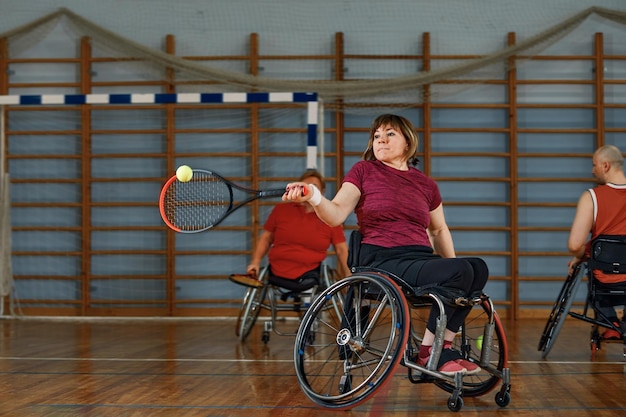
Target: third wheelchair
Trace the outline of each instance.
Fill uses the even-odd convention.
[[[546,358],[550,352],[563,325],[567,316],[584,321],[591,324],[590,344],[591,352],[591,358],[595,359],[597,352],[605,342],[615,342],[623,344],[623,354],[626,358],[626,319],[622,318],[621,322],[616,323],[603,313],[602,304],[606,303],[611,306],[626,306],[626,282],[619,283],[609,286],[604,285],[595,278],[593,271],[601,270],[607,274],[626,274],[626,236],[616,235],[600,235],[591,244],[590,259],[586,262],[579,264],[566,279],[555,302],[539,342],[538,350],[542,352],[542,357]],[[582,312],[570,311],[580,283],[587,277],[587,294]],[[611,329],[619,337],[615,340],[608,340],[600,333],[599,328]]]

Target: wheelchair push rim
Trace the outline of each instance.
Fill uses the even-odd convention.
[[[294,348],[294,362],[299,384],[306,396],[320,406],[336,409],[349,409],[366,401],[388,382],[398,367],[407,341],[410,328],[408,304],[397,284],[385,275],[364,273],[350,276],[332,285],[317,298],[305,314],[298,331]],[[335,306],[339,307],[341,317],[337,316]]]

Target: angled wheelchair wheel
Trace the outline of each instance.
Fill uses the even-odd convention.
[[[242,342],[248,337],[259,315],[266,297],[268,289],[268,285],[264,285],[258,288],[254,287],[247,288],[239,313],[236,325],[236,334]],[[267,269],[264,269],[261,273],[261,281],[265,279]]]
[[[320,406],[335,409],[349,409],[364,402],[390,380],[402,358],[410,327],[408,305],[399,287],[389,277],[376,273],[365,272],[353,275],[336,282],[318,296],[304,315],[297,334],[294,349],[294,363],[299,385],[307,397]]]
[[[582,271],[582,264],[579,264],[575,269],[572,274],[567,277],[556,300],[545,327],[539,342],[538,350],[543,352],[542,358],[546,358],[555,342],[558,335],[562,327],[570,309],[583,275]]]

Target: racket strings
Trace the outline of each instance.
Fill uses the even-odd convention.
[[[171,223],[183,231],[192,231],[205,229],[212,226],[222,219],[232,205],[232,192],[230,187],[220,178],[207,172],[194,172],[193,178],[187,182],[173,181],[165,195],[164,204],[165,214]]]

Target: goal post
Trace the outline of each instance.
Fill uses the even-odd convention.
[[[6,148],[4,106],[0,106],[0,316],[4,315],[6,298],[9,297],[13,288],[13,280],[11,258],[11,231],[10,208],[9,183],[9,175],[5,168],[5,154]]]
[[[246,93],[169,93],[0,95],[0,105],[10,121],[8,132],[3,131],[2,147],[11,143],[11,151],[2,157],[2,175],[8,177],[6,161],[10,160],[14,193],[13,204],[3,197],[3,219],[8,218],[11,204],[14,208],[13,249],[10,244],[11,224],[7,219],[3,228],[3,273],[13,258],[14,297],[24,315],[94,315],[204,315],[208,307],[230,307],[240,297],[226,277],[246,265],[255,232],[275,202],[263,202],[255,209],[241,209],[221,228],[203,236],[201,243],[194,237],[163,238],[165,225],[156,221],[159,180],[173,174],[162,171],[164,165],[187,163],[194,168],[224,169],[237,180],[248,181],[255,171],[245,166],[238,168],[236,159],[251,161],[254,157],[264,158],[264,181],[280,182],[298,177],[303,169],[323,170],[323,127],[319,122],[323,109],[315,92],[250,92]],[[257,125],[262,150],[232,150],[244,143],[251,126],[228,126],[242,121]],[[176,118],[172,128],[165,128],[153,108],[167,108],[171,105]],[[173,137],[184,144],[180,150],[164,144],[144,146],[150,141],[162,141],[168,129],[174,129]],[[230,115],[250,111],[248,105],[257,105],[255,123]],[[277,175],[270,174],[273,154],[285,154]],[[92,118],[85,122],[81,106],[90,106]],[[80,123],[88,123],[91,137],[86,139]],[[146,125],[140,134],[127,126]],[[216,115],[201,112],[212,107],[218,108]],[[137,166],[141,163],[149,167],[144,173]],[[2,191],[8,194],[8,179]],[[27,118],[30,108],[36,113]],[[206,127],[208,117],[212,129]],[[288,151],[280,150],[287,143]]]

